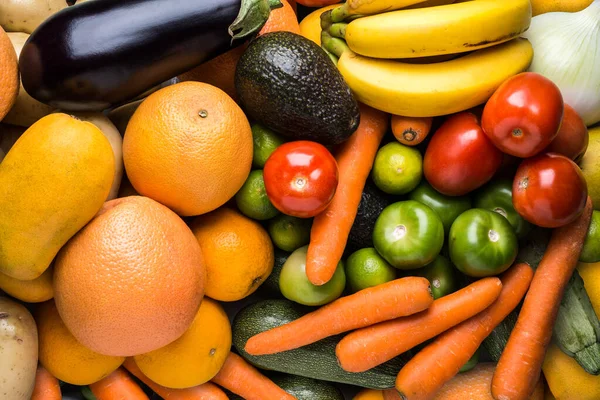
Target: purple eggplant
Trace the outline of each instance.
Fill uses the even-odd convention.
[[[268,18],[271,9],[281,6],[280,0],[94,0],[67,8],[51,16],[33,32],[23,48],[19,61],[23,85],[28,94],[41,102],[60,109],[77,111],[82,110],[99,111],[125,103],[154,87],[236,46],[260,30]]]

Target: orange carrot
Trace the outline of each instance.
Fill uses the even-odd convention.
[[[324,338],[351,330],[368,326],[380,322],[416,313],[425,310],[433,303],[433,299],[428,280],[420,277],[406,277],[368,288],[362,290],[351,295],[340,298],[326,305],[291,322],[260,333],[250,338],[245,345],[245,351],[252,355],[272,354],[298,348],[318,341]]]
[[[190,388],[182,389],[172,389],[159,385],[152,381],[143,374],[135,362],[132,357],[128,357],[123,365],[131,374],[139,379],[157,394],[165,400],[228,400],[228,396],[219,388],[215,384],[208,382],[201,385]]]
[[[322,285],[329,281],[333,275],[345,249],[349,233],[354,222],[365,184],[370,172],[381,141],[389,125],[389,115],[360,103],[360,123],[357,130],[339,149],[336,153],[339,175],[339,182],[333,199],[325,211],[315,217],[312,224],[310,241],[307,253],[306,274],[311,283],[318,285]]]
[[[529,265],[521,263],[515,265],[502,275],[501,279],[503,286],[499,296],[492,305],[480,313],[438,336],[435,340],[418,353],[402,368],[397,377],[395,386],[402,399],[423,400],[431,399],[442,386],[456,375],[460,369],[475,353],[483,341],[492,331],[499,324],[515,309],[528,290],[533,276],[533,271]]]
[[[341,367],[348,372],[362,372],[381,364],[409,350],[415,346],[439,334],[482,311],[495,301],[500,293],[502,286],[501,281],[494,277],[488,277],[477,281],[458,291],[435,300],[429,309],[420,313],[407,317],[385,322],[362,329],[357,330],[345,336],[336,347],[336,354]]]
[[[241,357],[234,353],[230,353],[221,369],[212,380],[214,382],[247,400],[294,400],[297,398],[286,392],[248,363]]]
[[[32,395],[31,400],[61,400],[62,396],[61,391],[58,380],[52,375],[42,366],[39,364],[36,373],[34,390]]]
[[[428,135],[431,129],[433,118],[429,117],[409,117],[397,115],[393,115],[391,121],[392,132],[397,140],[404,145],[415,146],[421,143]]]
[[[119,368],[98,382],[89,385],[90,390],[98,400],[148,400],[147,396],[144,392],[129,375],[123,368]]]
[[[592,200],[588,197],[584,211],[574,222],[553,230],[550,241],[535,274],[514,328],[499,361],[492,380],[492,395],[497,400],[526,400],[532,394],[541,374],[541,369],[551,338],[559,307],[565,288],[577,265],[579,256],[588,230],[592,213]]]

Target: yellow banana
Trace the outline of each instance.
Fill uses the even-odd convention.
[[[470,1],[425,8],[394,11],[355,19],[345,27],[345,39],[349,47],[357,54],[377,58],[404,58],[423,57],[465,52],[492,46],[516,38],[529,27],[532,15],[530,0],[472,0]]]
[[[371,15],[400,9],[422,3],[429,2],[425,0],[347,0],[344,4],[333,10],[332,15],[332,22],[340,22],[352,15]]]
[[[450,114],[468,109],[484,103],[503,82],[510,77],[526,70],[532,61],[533,51],[531,44],[525,39],[519,38],[490,48],[479,50],[465,56],[449,61],[424,65],[404,63],[392,60],[383,60],[364,57],[347,50],[342,53],[337,65],[339,70],[358,100],[372,107],[394,114],[415,117],[430,117]]]
[[[413,5],[407,7],[404,9],[409,9],[424,8],[437,6],[451,4],[455,2],[457,0],[427,0],[427,1]]]

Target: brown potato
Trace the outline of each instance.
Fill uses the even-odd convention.
[[[72,5],[75,1],[65,0],[0,0],[0,25],[8,32],[24,32],[30,34],[46,19],[57,12]],[[77,0],[77,4],[84,2],[89,0]]]
[[[6,297],[0,297],[0,361],[0,378],[0,398],[14,400],[30,400],[34,388],[36,371],[38,360],[38,342],[37,329],[34,319],[26,308],[20,304]]]

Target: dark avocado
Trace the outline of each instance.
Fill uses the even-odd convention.
[[[378,189],[373,182],[369,178],[365,185],[354,222],[349,235],[345,253],[350,254],[355,251],[364,248],[373,246],[372,238],[375,222],[383,209],[394,202],[392,197]]]
[[[279,279],[281,271],[283,266],[290,254],[290,253],[284,251],[277,248],[275,248],[274,255],[274,266],[272,272],[259,288],[259,292],[263,295],[268,298],[283,298],[279,286]]]
[[[284,136],[297,140],[311,140],[326,145],[338,144],[346,141],[358,127],[360,119],[358,104],[341,75],[324,50],[308,39],[290,32],[274,32],[263,35],[252,41],[238,63],[235,78],[235,84],[241,103],[250,117]]]

